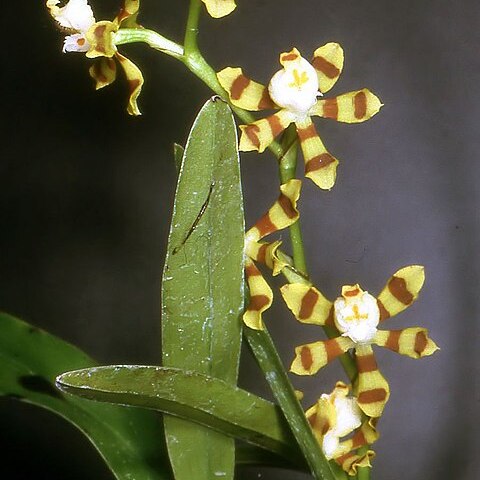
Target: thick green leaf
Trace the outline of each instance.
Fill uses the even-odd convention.
[[[147,366],[111,366],[84,369],[65,373],[57,379],[57,384],[63,391],[93,400],[150,408],[196,422],[218,431],[245,441],[289,459],[291,463],[295,461],[300,465],[304,465],[302,457],[295,440],[279,408],[271,402],[216,378],[172,368]]]
[[[86,400],[64,395],[54,387],[55,377],[64,371],[96,365],[95,362],[75,347],[47,333],[9,315],[0,312],[0,395],[5,395],[46,408],[70,421],[87,436],[105,460],[118,480],[166,480],[172,478],[168,468],[168,461],[162,439],[163,434],[158,417],[152,412],[136,409],[90,402]]]
[[[194,371],[218,378],[234,385],[237,378],[241,339],[241,317],[244,299],[243,259],[244,233],[243,202],[241,188],[236,129],[230,108],[217,97],[207,102],[197,117],[187,142],[179,175],[162,285],[162,332],[164,365]],[[231,438],[189,422],[175,418],[165,418],[167,444],[176,480],[210,480],[217,477],[227,480],[233,478],[234,464],[234,443]]]

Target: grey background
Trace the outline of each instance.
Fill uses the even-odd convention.
[[[281,0],[241,0],[235,14],[218,22],[204,16],[200,41],[206,56],[216,68],[240,65],[255,79],[266,82],[278,68],[278,54],[295,46],[308,58],[315,48],[331,40],[341,43],[346,52],[345,70],[332,95],[367,86],[386,103],[379,116],[361,126],[322,121],[316,124],[328,149],[341,160],[337,184],[329,194],[305,181],[301,200],[302,222],[312,278],[328,297],[335,298],[342,284],[359,281],[370,292],[377,293],[391,274],[404,265],[418,263],[426,265],[427,281],[419,301],[401,316],[390,321],[384,327],[427,326],[442,350],[433,357],[416,361],[377,349],[378,362],[391,385],[392,396],[380,424],[382,437],[377,444],[373,479],[472,479],[480,476],[476,455],[479,450],[478,319],[478,154],[480,7],[477,1]],[[124,112],[126,86],[121,80],[101,93],[95,93],[87,74],[88,61],[79,55],[61,55],[61,39],[40,2],[10,2],[3,6],[4,41],[3,114],[0,172],[0,307],[76,344],[104,363],[159,363],[159,284],[175,179],[171,150],[172,142],[184,142],[195,113],[211,94],[177,62],[137,45],[123,49],[142,69],[147,81],[140,101],[145,115],[139,119],[128,118]],[[82,435],[48,413],[0,399],[1,478],[111,479],[110,475]],[[246,154],[242,159],[248,225],[269,206],[278,188],[275,160],[268,155]],[[297,325],[278,299],[267,320],[286,365],[291,361],[294,345],[321,337],[315,327]],[[142,22],[181,42],[187,1],[142,1]],[[329,366],[313,378],[292,378],[296,387],[305,391],[307,404],[343,377],[337,366]],[[241,386],[269,397],[269,392],[247,351],[242,362]],[[248,469],[239,478],[300,479],[308,476],[271,470]],[[96,19],[113,17],[117,1],[95,2]]]

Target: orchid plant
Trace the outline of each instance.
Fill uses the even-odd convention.
[[[376,298],[358,285],[345,285],[337,299],[330,301],[310,282],[299,223],[299,201],[302,181],[296,177],[298,145],[304,158],[305,175],[324,191],[334,188],[339,160],[329,153],[316,130],[315,116],[351,124],[367,121],[379,112],[383,103],[366,87],[330,98],[323,97],[336,85],[344,66],[344,51],[338,43],[330,42],[316,49],[309,61],[296,48],[280,54],[281,69],[272,75],[267,87],[250,79],[240,67],[213,68],[202,55],[197,42],[199,18],[205,11],[216,19],[233,13],[237,6],[234,0],[191,0],[183,46],[139,24],[140,0],[125,0],[114,20],[97,20],[88,0],[46,0],[46,9],[64,34],[63,53],[84,53],[92,62],[89,72],[99,90],[115,81],[119,64],[127,80],[127,114],[140,115],[139,98],[145,76],[134,63],[118,51],[124,44],[140,42],[181,62],[213,91],[214,96],[199,113],[185,147],[175,146],[175,158],[179,174],[162,284],[162,366],[99,366],[77,349],[6,314],[0,317],[0,355],[6,359],[0,366],[0,393],[43,406],[70,420],[88,436],[119,480],[234,478],[236,463],[270,465],[309,472],[315,479],[369,479],[375,453],[371,446],[380,438],[377,427],[392,392],[377,364],[371,345],[384,347],[415,359],[433,354],[438,348],[425,328],[416,327],[387,331],[376,328],[384,321],[408,308],[417,298],[425,280],[423,267],[415,265],[399,268]],[[287,283],[279,290],[288,308],[286,320],[321,326],[328,338],[296,347],[290,371],[297,375],[314,375],[333,360],[340,359],[349,383],[338,381],[331,394],[322,393],[316,403],[305,411],[271,339],[264,317],[275,296],[268,277],[282,275]],[[245,234],[238,152],[263,151],[269,149],[279,162],[279,196],[256,223]],[[242,334],[272,390],[276,404],[236,387]],[[279,238],[267,242],[263,239],[288,228],[293,252],[286,253]],[[241,120],[239,142],[232,112]],[[160,411],[163,415],[163,429],[156,414],[144,409]],[[271,111],[260,119],[250,112]]]

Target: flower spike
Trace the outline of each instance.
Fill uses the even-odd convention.
[[[376,329],[380,322],[402,311],[415,301],[424,282],[424,272],[423,267],[415,265],[400,269],[392,276],[385,287],[377,298],[362,290],[358,284],[344,286],[340,296],[333,302],[329,301],[314,287],[302,284],[286,284],[280,290],[288,307],[300,322],[321,325],[335,326],[341,335],[332,339],[301,345],[295,349],[296,356],[291,366],[291,371],[299,375],[312,375],[335,358],[351,349],[355,350],[355,356],[359,374],[356,386],[359,406],[366,415],[375,418],[380,417],[391,393],[388,383],[378,369],[372,346],[377,345],[416,359],[431,355],[438,349],[434,341],[429,338],[427,330],[420,327],[412,327],[401,330],[385,331]]]
[[[64,6],[60,7],[61,0],[47,0],[46,5],[55,21],[62,27],[68,30],[71,34],[65,37],[63,52],[80,52],[85,53],[87,57],[96,60],[89,70],[90,75],[95,81],[95,86],[97,90],[109,85],[115,81],[117,71],[114,57],[123,69],[130,87],[130,91],[127,112],[131,115],[140,115],[137,100],[144,82],[143,75],[136,65],[118,52],[114,40],[114,34],[121,28],[141,28],[136,21],[141,0],[125,0],[123,7],[113,21],[96,21],[91,8],[86,0],[69,0]]]
[[[232,104],[250,111],[257,111],[269,109],[279,109],[276,113],[247,125],[240,126],[242,133],[240,141],[240,150],[263,152],[291,123],[295,123],[305,161],[305,175],[322,189],[330,190],[335,183],[338,160],[328,152],[320,138],[311,120],[312,115],[348,123],[359,123],[367,120],[377,113],[382,105],[379,99],[367,89],[355,91],[327,99],[320,98],[335,85],[343,69],[344,55],[341,46],[335,43],[328,43],[315,51],[311,64],[304,58],[296,48],[280,54],[280,63],[283,68],[274,74],[267,87],[256,82],[245,76],[242,69],[229,67],[217,73],[218,80],[228,94]]]
[[[245,324],[251,328],[258,330],[263,329],[262,313],[271,306],[273,299],[272,291],[256,266],[253,261],[264,263],[273,270],[273,274],[278,274],[284,265],[278,257],[276,252],[281,244],[280,240],[270,243],[260,241],[266,236],[288,227],[297,221],[299,217],[297,202],[300,195],[301,180],[293,179],[280,186],[280,195],[272,206],[245,235],[245,265],[247,281],[250,292],[250,302],[243,316]]]

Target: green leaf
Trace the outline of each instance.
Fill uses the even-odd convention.
[[[278,468],[292,470],[300,470],[308,473],[309,469],[306,463],[300,464],[295,464],[292,458],[288,457],[282,457],[274,453],[250,444],[239,444],[236,449],[236,466],[258,466]]]
[[[164,365],[194,371],[218,378],[235,385],[238,373],[244,294],[243,261],[244,235],[243,201],[242,197],[236,129],[230,109],[221,99],[215,97],[205,104],[197,118],[188,139],[179,175],[162,285],[162,332]],[[233,478],[234,464],[234,443],[232,439],[213,431],[176,418],[165,418],[165,430],[170,457],[176,480],[210,480],[217,477],[227,480]]]
[[[303,466],[304,462],[295,440],[279,408],[271,402],[216,378],[172,368],[147,366],[104,366],[72,371],[61,375],[57,380],[57,385],[65,392],[90,399],[153,409],[193,421],[228,435],[245,441],[289,459],[291,466],[294,461]]]
[[[77,348],[47,333],[9,315],[0,312],[0,395],[8,396],[43,407],[63,417],[82,431],[89,439],[104,459],[118,480],[168,480],[172,478],[168,468],[168,461],[162,441],[163,434],[158,417],[152,412],[110,405],[95,403],[62,394],[54,385],[56,376],[65,371],[96,365],[95,362]]]

